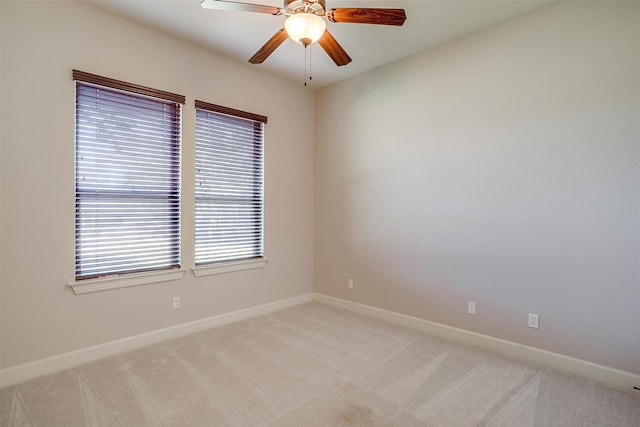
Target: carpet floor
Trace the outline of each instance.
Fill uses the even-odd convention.
[[[595,382],[511,359],[473,347],[462,345],[319,303],[314,302],[190,335],[114,356],[0,390],[0,425],[7,426],[409,426],[640,426],[640,397],[610,388]]]

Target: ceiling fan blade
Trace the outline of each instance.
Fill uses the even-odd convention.
[[[341,23],[359,23],[385,25],[402,26],[406,19],[406,15],[403,9],[369,8],[338,8],[330,10],[327,14],[327,18],[332,22]]]
[[[324,35],[317,41],[323,49],[339,67],[347,64],[351,62],[352,60],[343,48],[329,32],[328,30],[325,30]]]
[[[284,28],[282,28],[277,32],[255,53],[249,60],[250,63],[255,64],[259,64],[265,61],[268,56],[272,54],[288,37],[288,35]]]
[[[201,8],[207,9],[237,11],[255,12],[276,15],[284,13],[283,9],[272,6],[238,2],[222,0],[203,0],[201,3]]]

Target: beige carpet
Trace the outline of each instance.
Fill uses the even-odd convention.
[[[475,348],[456,344],[319,303],[309,303],[278,312],[184,337],[105,359],[1,390],[1,426],[407,426],[640,426],[640,397],[612,389],[590,381],[512,360]]]

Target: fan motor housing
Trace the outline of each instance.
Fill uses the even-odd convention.
[[[325,0],[284,0],[284,7],[286,15],[292,15],[298,13],[310,13],[321,16],[324,16],[326,12],[326,5]]]

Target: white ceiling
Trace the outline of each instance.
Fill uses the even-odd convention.
[[[472,32],[482,29],[549,3],[550,0],[327,0],[327,9],[342,7],[388,7],[405,9],[408,18],[402,27],[362,24],[328,23],[327,27],[353,60],[350,64],[338,68],[317,44],[312,46],[312,88],[318,88],[353,76]],[[200,0],[83,0],[85,3],[191,42],[235,60],[301,84],[304,83],[305,57],[303,46],[288,39],[262,64],[250,65],[247,61],[283,24],[285,17],[257,13],[201,9]],[[247,0],[246,2],[283,7],[282,0]]]

